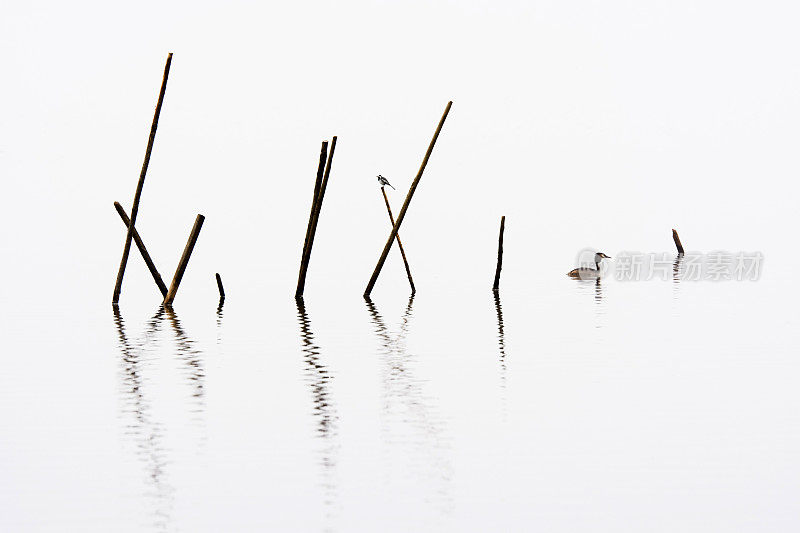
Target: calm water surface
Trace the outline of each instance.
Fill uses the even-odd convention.
[[[788,531],[797,511],[800,443],[796,318],[772,311],[771,302],[783,301],[785,286],[769,277],[758,282],[682,282],[678,263],[672,279],[646,282],[539,280],[496,297],[484,287],[469,286],[461,290],[426,288],[410,299],[402,285],[370,301],[336,288],[296,303],[288,296],[263,300],[257,292],[230,295],[223,307],[186,295],[170,312],[134,295],[114,311],[98,286],[96,301],[38,307],[6,319],[12,326],[2,390],[4,478],[4,530],[157,531],[346,530],[573,531]]]

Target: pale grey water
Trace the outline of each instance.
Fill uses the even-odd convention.
[[[138,301],[113,312],[104,287],[97,287],[96,300],[54,303],[24,317],[4,310],[3,322],[13,326],[0,397],[3,409],[4,530],[154,531],[285,530],[324,531],[372,530],[725,531],[788,531],[794,522],[800,438],[796,320],[764,304],[781,300],[784,285],[777,279],[746,282],[614,281],[536,280],[515,292],[506,287],[497,301],[483,283],[457,288],[425,287],[410,300],[397,270],[396,289],[369,303],[343,289],[329,289],[297,306],[289,294],[262,303],[257,295],[231,293],[224,306],[186,294],[173,313]]]

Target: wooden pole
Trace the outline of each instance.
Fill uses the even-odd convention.
[[[443,125],[452,105],[452,100],[447,105],[439,123],[422,162],[419,170],[410,188],[404,203],[392,229],[389,237],[363,295],[366,299],[369,297],[385,262],[391,247],[396,237],[403,220],[405,216],[414,193],[418,185]]]
[[[221,277],[219,273],[216,273],[215,276],[220,296],[220,303],[222,303],[225,299],[225,293],[222,282]]]
[[[166,89],[169,72],[173,54],[169,53],[164,70],[163,79],[152,123],[144,160],[136,190],[132,207],[125,244],[112,299],[113,304],[118,304],[123,279],[127,261],[129,255],[133,232],[138,212],[139,204],[145,178],[155,138],[159,118]]]
[[[676,230],[672,228],[672,235],[679,254],[684,254],[684,249],[681,242],[678,234]]]
[[[402,257],[407,275],[410,284],[412,295],[415,294],[415,287],[403,246],[398,232],[396,236],[396,240],[398,244]],[[394,226],[395,222],[388,199],[387,195],[385,191],[385,187],[382,186],[381,189],[392,227]]]
[[[499,236],[498,252],[496,272],[493,286],[493,290],[496,294],[499,290],[499,284],[501,271],[502,267],[503,251],[503,240],[504,234],[505,216],[501,216],[501,220]]]
[[[163,302],[164,306],[171,306],[176,294],[194,247],[197,240],[205,218],[202,214],[198,214],[177,268],[168,292]]]
[[[301,264],[307,252],[309,239],[313,225],[315,211],[324,174],[325,166],[326,166],[328,141],[323,141],[321,147],[314,189],[311,206],[310,210],[306,236],[305,237],[303,251],[301,259]]]
[[[306,262],[306,257],[308,250],[309,241],[314,223],[314,217],[324,174],[326,163],[328,142],[323,140],[320,154],[314,190],[309,217],[306,236],[304,242],[298,279],[298,285],[296,291],[295,297],[301,297],[304,289],[305,277],[304,266]]]
[[[323,201],[326,190],[329,177],[331,171],[332,161],[338,137],[334,136],[331,141],[323,178],[320,186],[311,224],[310,233],[308,234],[307,247],[301,265],[296,293],[294,297],[298,298],[303,296],[306,277],[316,231]]]
[[[167,288],[155,266],[142,240],[139,235],[137,230],[133,227],[132,234],[133,240],[140,252],[153,278],[162,295],[162,298],[166,296],[167,292]],[[114,205],[119,215],[127,228],[130,228],[130,220],[119,202],[114,202]]]

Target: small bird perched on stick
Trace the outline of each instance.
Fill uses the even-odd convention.
[[[389,186],[393,189],[396,190],[388,181],[386,178],[379,174],[377,177],[378,180],[382,187],[383,186]]]

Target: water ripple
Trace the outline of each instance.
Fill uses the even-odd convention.
[[[414,295],[410,296],[396,334],[392,334],[373,301],[366,298],[366,306],[373,322],[375,332],[380,344],[380,356],[382,365],[383,402],[381,432],[389,457],[385,463],[398,469],[399,475],[414,475],[421,492],[417,495],[435,506],[442,514],[452,511],[452,468],[449,443],[445,437],[445,423],[434,407],[434,399],[425,391],[425,382],[417,377],[414,371],[415,357],[407,351],[406,340],[411,323]]]
[[[333,377],[326,364],[323,363],[320,348],[315,342],[310,319],[303,298],[297,298],[296,303],[303,357],[305,363],[304,378],[310,389],[313,404],[312,415],[316,423],[316,431],[321,443],[319,462],[321,469],[322,485],[324,492],[324,503],[326,507],[326,518],[329,523],[333,521],[335,511],[338,504],[338,484],[336,471],[339,447],[338,440],[338,414],[330,389]]]

